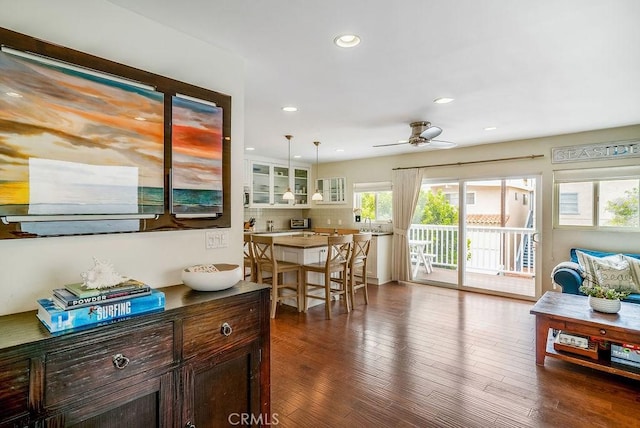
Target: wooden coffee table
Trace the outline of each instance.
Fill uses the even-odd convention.
[[[591,368],[640,380],[640,370],[631,367],[627,369],[620,365],[612,365],[608,358],[595,360],[576,354],[556,351],[553,346],[554,338],[551,329],[562,330],[568,332],[600,339],[615,343],[623,343],[640,344],[640,304],[622,302],[622,308],[618,314],[607,314],[594,311],[589,307],[587,297],[585,296],[548,291],[536,303],[530,311],[536,318],[536,365],[544,365],[545,357],[549,356]]]

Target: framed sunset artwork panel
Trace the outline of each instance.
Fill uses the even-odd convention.
[[[213,103],[181,95],[172,96],[172,122],[171,211],[176,217],[215,217],[223,213],[223,109]]]
[[[0,54],[0,216],[27,216],[93,214],[163,214],[164,208],[164,94],[146,85],[43,57],[4,49]]]

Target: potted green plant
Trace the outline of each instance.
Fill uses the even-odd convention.
[[[590,283],[579,287],[580,291],[589,297],[589,304],[591,308],[597,311],[607,313],[617,313],[621,307],[620,301],[628,296],[631,292],[616,289],[600,285],[596,283]]]

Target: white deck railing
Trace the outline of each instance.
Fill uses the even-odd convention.
[[[529,275],[534,275],[534,247],[532,237],[535,230],[528,228],[467,226],[466,264],[467,270],[490,273],[513,273]],[[432,254],[433,266],[450,267],[457,267],[458,241],[458,226],[449,226],[412,224],[409,233],[409,242],[429,242],[428,251]]]

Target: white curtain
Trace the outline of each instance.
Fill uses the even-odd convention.
[[[414,168],[410,169],[396,170],[392,171],[393,195],[393,218],[394,226],[393,245],[392,270],[392,279],[398,281],[403,281],[410,280],[411,272],[411,265],[409,253],[408,234],[413,216],[417,203],[424,173],[423,169]]]

